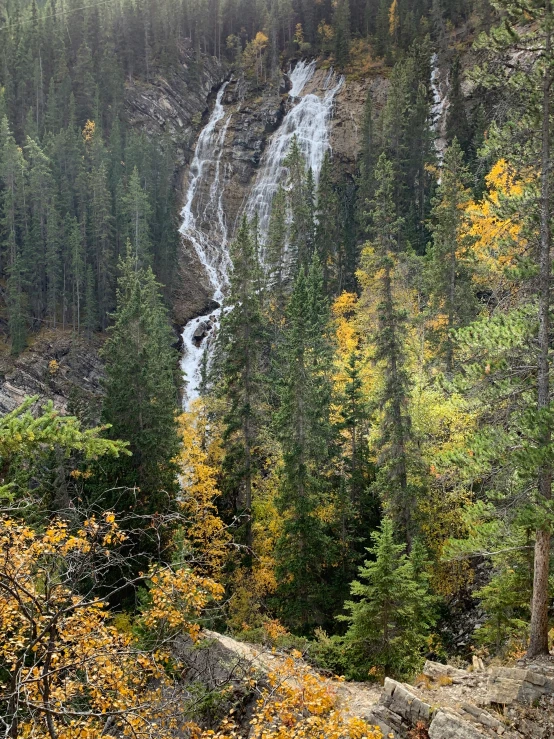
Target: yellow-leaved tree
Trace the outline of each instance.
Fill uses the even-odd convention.
[[[195,640],[200,632],[196,620],[209,600],[222,596],[222,587],[211,580],[197,576],[185,568],[156,567],[149,574],[150,602],[141,619],[152,635],[148,649],[140,646],[131,634],[119,631],[112,622],[108,605],[94,594],[94,586],[101,581],[113,558],[124,551],[125,535],[120,531],[113,513],[87,519],[78,530],[72,531],[65,522],[52,522],[40,534],[24,523],[5,518],[0,520],[0,630],[3,637],[0,646],[0,727],[5,737],[30,737],[54,739],[90,739],[127,736],[166,737],[179,726],[180,712],[165,668],[171,658],[168,647],[170,637],[184,632]]]
[[[199,400],[192,404],[190,410],[182,415],[179,420],[179,429],[182,441],[181,451],[179,457],[181,490],[180,507],[187,523],[179,532],[180,541],[192,563],[195,571],[214,577],[220,572],[229,554],[229,545],[231,537],[225,524],[219,516],[216,501],[220,494],[217,483],[217,469],[213,455],[217,443],[208,436],[206,416],[203,412],[202,401]]]

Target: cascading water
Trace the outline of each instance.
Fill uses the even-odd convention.
[[[214,109],[208,123],[199,137],[189,174],[189,183],[180,231],[194,249],[209,278],[214,300],[221,305],[227,287],[230,262],[228,247],[230,234],[226,222],[223,198],[227,181],[221,159],[231,113],[226,111],[223,102],[226,82],[218,93]],[[314,93],[303,94],[304,89],[316,73],[316,63],[300,61],[290,75],[291,87],[289,95],[295,104],[286,114],[280,127],[272,136],[261,163],[259,172],[246,204],[244,212],[251,219],[257,212],[259,220],[259,230],[262,240],[268,228],[273,198],[280,184],[284,183],[287,171],[283,164],[295,135],[317,184],[325,153],[329,148],[329,121],[332,115],[334,100],[344,80],[330,71],[325,79],[321,96]],[[194,319],[187,324],[182,335],[184,350],[182,366],[186,384],[185,399],[187,405],[198,396],[204,353],[209,351],[220,320],[222,308],[220,307],[208,314]]]
[[[228,83],[226,81],[219,90],[211,116],[199,137],[189,172],[189,183],[184,207],[181,213],[183,220],[179,231],[192,246],[209,279],[214,301],[221,305],[228,280],[230,261],[228,249],[228,233],[223,202],[224,183],[225,177],[222,169],[221,158],[231,114],[226,111],[222,101]],[[218,324],[222,310],[220,306],[208,314],[196,318],[188,322],[182,334],[184,353],[181,365],[186,384],[185,397],[189,403],[199,395],[203,354],[212,337],[214,329]],[[211,184],[205,197],[206,189],[203,184],[211,179]]]
[[[313,77],[316,70],[316,61],[308,62],[300,61],[290,74],[291,88],[289,94],[291,98],[300,98],[297,104],[287,113],[279,130],[274,134],[264,155],[259,173],[254,186],[249,196],[246,211],[247,216],[251,218],[257,213],[259,221],[259,232],[263,241],[269,225],[272,202],[280,184],[284,182],[287,172],[283,164],[289,150],[293,137],[296,136],[307,164],[312,170],[316,186],[326,151],[329,149],[329,121],[332,115],[335,97],[343,84],[344,78],[330,71],[325,80],[323,93],[321,97],[313,93],[302,95],[304,88]]]
[[[431,86],[433,94],[433,101],[432,112],[433,128],[436,135],[435,146],[439,163],[442,163],[447,145],[446,136],[446,120],[448,109],[448,96],[443,90],[440,77],[440,70],[438,60],[438,56],[435,52],[432,57],[431,62]],[[448,88],[448,79],[445,85]]]

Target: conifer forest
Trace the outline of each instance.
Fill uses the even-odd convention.
[[[554,4],[553,0],[0,0],[0,739],[411,739],[554,739],[554,244]]]

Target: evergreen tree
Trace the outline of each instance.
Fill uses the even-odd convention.
[[[343,283],[342,277],[343,267],[341,258],[340,239],[340,223],[338,199],[333,184],[331,173],[331,160],[327,151],[321,169],[317,195],[316,228],[315,235],[315,248],[323,270],[324,288],[327,294],[339,293]]]
[[[117,294],[117,307],[109,337],[102,351],[106,367],[106,392],[103,405],[102,421],[110,425],[109,438],[127,440],[132,456],[115,460],[111,468],[105,468],[105,476],[99,475],[100,484],[110,481],[111,493],[106,493],[105,505],[120,510],[131,509],[138,514],[151,515],[171,510],[177,490],[176,464],[175,459],[178,449],[176,415],[178,398],[175,380],[176,357],[172,345],[174,341],[155,278],[150,268],[136,269],[135,253],[129,245],[126,259],[120,266]]]
[[[435,321],[434,333],[445,361],[446,372],[451,375],[454,365],[454,331],[468,323],[475,316],[477,308],[471,280],[471,269],[467,254],[468,238],[462,235],[464,210],[470,202],[470,193],[466,186],[468,175],[464,162],[462,150],[458,142],[455,138],[445,155],[441,175],[441,181],[433,205],[432,220],[433,243],[428,253],[427,277],[431,302],[431,308]]]
[[[221,345],[224,356],[222,364],[223,388],[227,402],[227,409],[224,418],[225,457],[223,467],[225,492],[232,497],[238,515],[245,518],[245,542],[250,553],[252,548],[252,482],[256,466],[255,453],[258,435],[261,380],[260,371],[260,356],[263,338],[259,285],[260,269],[255,239],[247,220],[243,217],[237,236],[231,248],[232,266],[229,297],[230,309],[223,317],[221,329]]]
[[[317,513],[329,489],[326,473],[332,460],[333,430],[330,419],[330,409],[332,390],[330,374],[331,354],[328,307],[324,295],[321,268],[317,259],[312,263],[308,277],[301,266],[290,300],[278,358],[280,408],[276,417],[276,428],[283,450],[283,466],[278,501],[279,509],[283,516],[282,534],[276,546],[279,610],[288,624],[305,631],[325,622],[331,606],[324,587],[326,571],[333,558],[332,546],[325,524]]]
[[[552,38],[554,16],[551,0],[536,3],[531,0],[500,0],[496,4],[503,14],[503,23],[480,39],[480,47],[486,56],[484,64],[476,76],[486,88],[500,90],[505,94],[507,87],[513,96],[511,121],[502,129],[493,126],[492,146],[497,156],[508,150],[513,163],[524,171],[529,167],[538,169],[538,186],[535,198],[526,206],[532,211],[538,225],[539,239],[534,238],[535,250],[534,261],[538,266],[532,288],[538,307],[538,325],[535,360],[536,367],[535,440],[537,449],[534,455],[537,490],[535,505],[536,534],[534,564],[534,581],[528,656],[548,654],[548,621],[550,552],[552,527],[548,511],[551,505],[553,472],[551,458],[552,437],[551,422],[551,385],[550,350],[552,337],[550,321],[551,307],[551,234],[552,214],[551,195],[552,141],[552,72],[554,57]],[[523,61],[527,54],[518,54],[515,73],[507,76],[499,62],[511,63],[515,50],[529,49],[533,62],[528,65]]]
[[[280,185],[273,200],[265,251],[265,259],[267,274],[267,283],[272,299],[275,304],[276,322],[278,323],[283,315],[286,299],[287,287],[290,277],[288,273],[286,256],[287,232],[287,201],[285,189]]]
[[[69,273],[71,281],[72,299],[72,312],[73,330],[79,333],[81,325],[81,315],[85,284],[86,269],[85,258],[85,252],[81,227],[76,218],[67,217],[65,225],[65,235],[69,260]]]
[[[85,326],[87,337],[90,339],[93,333],[97,328],[97,314],[96,291],[94,272],[90,264],[86,268],[85,301]]]
[[[60,217],[55,205],[51,202],[48,214],[47,221],[46,248],[46,276],[47,288],[46,311],[50,324],[54,328],[56,328],[58,306],[61,293],[62,262],[61,255],[61,245],[62,231]]]
[[[297,270],[301,265],[307,269],[313,255],[315,226],[314,219],[314,192],[313,173],[306,171],[306,163],[296,136],[292,140],[290,149],[284,163],[288,170],[287,188],[291,215],[290,244],[292,265]]]
[[[349,60],[350,52],[350,7],[349,0],[339,0],[335,5],[333,16],[333,24],[335,51],[335,58],[337,66],[342,69],[346,66]]]
[[[150,233],[149,220],[151,213],[151,207],[148,196],[141,184],[141,180],[137,167],[135,166],[130,177],[126,191],[123,197],[123,211],[125,222],[127,238],[131,243],[135,259],[135,266],[137,270],[150,265],[152,260],[152,247]]]
[[[26,344],[28,322],[28,304],[26,292],[27,285],[24,246],[28,228],[27,215],[25,207],[27,166],[22,151],[16,144],[5,117],[1,123],[0,138],[3,143],[0,160],[1,168],[2,189],[0,193],[1,203],[2,263],[6,264],[8,321],[11,340],[12,353],[17,354],[22,351]]]
[[[450,76],[450,85],[448,99],[448,111],[446,123],[446,128],[447,138],[450,143],[456,138],[462,150],[466,155],[470,155],[470,150],[472,139],[472,133],[467,114],[465,101],[461,87],[460,60],[457,56],[451,67]]]
[[[349,601],[344,605],[351,614],[339,617],[351,624],[344,639],[345,653],[343,659],[349,677],[362,680],[367,679],[370,667],[380,667],[385,675],[400,677],[411,675],[420,663],[426,643],[426,638],[435,620],[434,599],[429,593],[428,580],[420,566],[420,547],[415,547],[410,559],[405,553],[405,545],[394,543],[394,530],[392,520],[388,517],[383,520],[381,529],[372,534],[374,545],[366,551],[373,556],[359,570],[359,579],[351,584],[351,594],[359,598],[355,601]]]
[[[411,431],[411,420],[409,412],[410,385],[405,347],[407,315],[406,310],[400,307],[396,292],[400,229],[402,224],[397,217],[394,200],[394,173],[392,165],[383,153],[378,162],[375,174],[376,184],[375,198],[371,205],[371,246],[365,253],[364,269],[375,277],[374,289],[376,293],[378,326],[375,336],[375,359],[380,365],[383,376],[382,387],[378,400],[382,416],[378,443],[379,451],[379,472],[377,483],[386,504],[398,528],[410,544],[414,531],[413,515],[415,506],[414,491],[408,480],[409,450]]]

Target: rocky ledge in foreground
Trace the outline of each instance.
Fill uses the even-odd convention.
[[[327,678],[329,688],[337,694],[341,710],[352,717],[360,717],[371,725],[379,726],[384,736],[390,739],[483,739],[498,737],[506,739],[554,739],[554,660],[548,658],[530,663],[521,662],[517,667],[490,667],[486,670],[479,659],[468,671],[429,661],[413,686],[387,678],[381,691],[374,683],[348,683]],[[283,655],[212,632],[205,634],[217,646],[218,654],[224,653],[249,664],[258,673],[271,672]],[[245,725],[245,738],[250,735]]]
[[[554,737],[554,662],[546,660],[516,667],[492,667],[486,670],[476,661],[476,669],[468,671],[432,662],[426,663],[422,674],[415,687],[386,678],[383,692],[377,705],[363,718],[370,723],[379,725],[383,734],[399,739],[482,739],[501,736],[505,739],[550,739]]]

